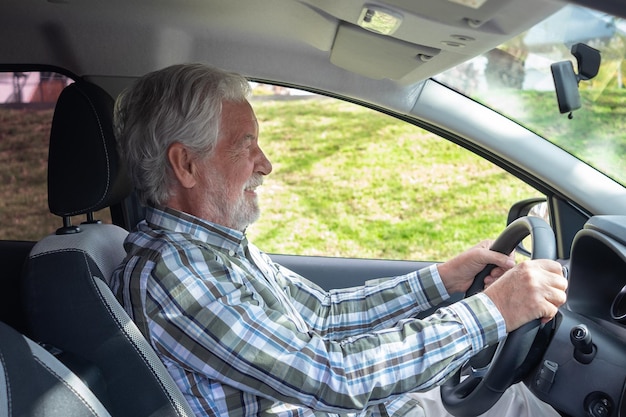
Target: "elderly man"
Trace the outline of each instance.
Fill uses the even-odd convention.
[[[257,118],[247,98],[249,87],[246,78],[199,64],[173,66],[144,76],[117,100],[115,120],[121,155],[126,159],[135,188],[147,209],[146,218],[126,240],[127,257],[111,278],[113,290],[156,351],[198,415],[260,415],[301,416],[347,414],[360,415],[423,415],[437,402],[419,394],[436,386],[478,351],[535,318],[551,319],[565,300],[566,283],[558,263],[545,260],[531,261],[515,266],[510,257],[488,250],[485,242],[444,263],[368,286],[327,292],[275,262],[246,239],[245,229],[259,217],[256,189],[273,167],[259,146]],[[414,318],[420,312],[469,287],[475,275],[488,264],[498,265],[486,282],[489,286],[481,293],[444,308],[426,319]]]

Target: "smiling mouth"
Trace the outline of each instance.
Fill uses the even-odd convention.
[[[251,193],[256,193],[257,188],[263,184],[263,182],[262,178],[254,178],[250,180],[250,181],[244,188],[244,192]]]

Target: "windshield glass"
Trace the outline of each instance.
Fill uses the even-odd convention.
[[[620,18],[577,6],[566,6],[562,10],[525,32],[495,49],[439,75],[435,79],[451,87],[515,120],[626,186],[626,123],[624,103],[625,98],[623,61],[626,54],[626,23]],[[575,72],[579,73],[577,61],[570,50],[576,43],[583,43],[600,51],[601,63],[597,76],[579,82],[581,108],[571,113],[560,114],[551,67],[552,63],[570,60]]]

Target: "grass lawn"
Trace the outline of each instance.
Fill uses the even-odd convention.
[[[260,144],[274,165],[274,171],[266,180],[260,196],[263,214],[260,221],[248,229],[252,240],[267,252],[383,258],[440,260],[449,257],[487,237],[494,238],[504,229],[508,208],[518,200],[539,195],[535,191],[492,164],[455,145],[427,132],[385,115],[379,115],[355,106],[326,99],[302,100],[297,104],[291,101],[257,101],[253,102],[260,126]]]

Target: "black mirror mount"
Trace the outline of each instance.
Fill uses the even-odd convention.
[[[571,53],[576,57],[578,64],[578,76],[579,80],[589,80],[595,77],[598,73],[601,61],[601,57],[599,51],[583,43],[579,43],[572,46]]]
[[[551,64],[551,69],[555,85],[555,87],[560,114],[569,113],[569,118],[572,119],[572,112],[580,108],[581,104],[579,89],[579,82],[589,80],[597,75],[601,60],[600,51],[581,43],[578,43],[572,46],[571,51],[572,55],[576,58],[578,66],[578,73],[575,73],[571,61],[562,61]]]

